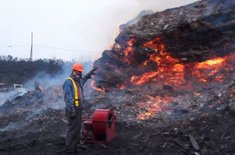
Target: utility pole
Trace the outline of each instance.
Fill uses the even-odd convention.
[[[33,32],[31,32],[31,46],[30,55],[30,59],[28,60],[32,61],[33,59]]]

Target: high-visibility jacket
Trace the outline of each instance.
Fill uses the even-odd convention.
[[[75,111],[75,107],[79,107],[83,106],[84,102],[83,86],[87,80],[87,78],[83,78],[74,80],[73,76],[69,76],[65,81],[63,87],[64,96],[64,100],[66,104],[66,109],[70,111]]]
[[[79,102],[80,98],[80,93],[79,95],[80,92],[78,87],[76,83],[73,78],[69,77],[67,78],[70,79],[72,82],[74,90],[73,97],[74,95],[73,100],[73,102],[75,106],[76,107],[80,106],[80,100]]]

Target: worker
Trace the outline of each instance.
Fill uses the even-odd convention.
[[[66,145],[65,152],[73,154],[73,153],[77,153],[77,146],[79,141],[82,119],[82,108],[84,105],[84,100],[83,87],[87,79],[91,78],[91,76],[96,69],[96,68],[91,71],[86,75],[83,77],[82,73],[83,71],[83,65],[78,63],[73,65],[71,74],[65,81],[64,86],[63,84],[64,100],[66,105],[65,112],[66,117],[68,121],[67,128],[66,138],[65,141]]]

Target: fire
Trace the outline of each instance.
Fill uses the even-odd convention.
[[[158,72],[147,72],[149,73],[144,73],[144,75],[140,77],[136,76],[132,76],[131,78],[131,82],[137,84],[135,85],[140,85],[151,80],[151,78],[155,78],[153,77],[157,76]]]
[[[144,61],[142,65],[143,67],[147,67],[149,63],[155,63],[157,67],[154,71],[146,72],[141,75],[136,76],[136,75],[132,76],[130,80],[133,84],[137,85],[141,85],[148,82],[152,81],[156,81],[164,85],[164,84],[178,86],[184,86],[185,84],[193,82],[192,79],[197,79],[198,82],[206,83],[210,80],[215,81],[223,81],[224,77],[221,72],[223,70],[235,70],[232,64],[234,57],[235,59],[235,54],[231,54],[227,56],[223,57],[219,57],[202,62],[190,63],[182,63],[181,60],[173,57],[171,55],[167,50],[165,45],[160,41],[162,40],[158,37],[151,41],[144,43],[142,47],[151,49],[155,52],[149,57],[149,59]],[[191,81],[187,81],[185,77],[188,75],[191,75]]]
[[[156,71],[147,72],[140,76],[132,76],[130,81],[136,85],[140,85],[144,83],[148,82],[153,79],[155,79],[159,81],[164,81],[164,84],[181,84],[185,82],[184,79],[184,65],[180,64],[178,59],[172,57],[167,51],[165,46],[161,41],[159,37],[158,37],[153,40],[148,42],[143,45],[146,48],[150,48],[152,49],[156,52],[150,56],[149,60],[145,61],[142,65],[146,67],[149,62],[153,62],[156,63],[157,68],[158,67]]]
[[[226,61],[226,58],[214,58],[216,59],[212,59],[199,63],[198,63],[194,65],[193,74],[195,76],[200,79],[198,80],[202,82],[207,82],[209,78],[211,78],[215,76],[215,79],[217,79],[217,81],[221,81],[223,79],[222,75],[220,75],[216,76],[217,72],[218,74],[220,70],[224,65]]]
[[[163,110],[161,109],[163,108],[172,101],[173,101],[174,97],[170,96],[158,96],[154,97],[150,96],[147,96],[148,101],[146,102],[138,103],[138,105],[139,109],[143,109],[141,110],[145,111],[137,115],[137,119],[140,120],[145,120],[150,119],[155,116],[156,113]]]
[[[192,74],[200,80],[198,81],[204,82],[204,83],[214,79],[215,81],[219,81],[219,82],[223,81],[227,73],[229,73],[229,71],[234,71],[234,65],[235,53],[234,53],[227,55],[227,56],[210,59],[206,61],[194,64],[193,72]],[[223,71],[226,71],[226,74],[225,72]]]
[[[133,53],[134,49],[133,47],[135,40],[133,37],[132,39],[130,39],[127,43],[128,46],[126,48],[123,52],[124,52],[124,61],[129,64],[131,63],[130,60],[129,56]]]
[[[91,88],[92,88],[98,92],[102,93],[106,93],[105,92],[103,89],[96,87],[95,81],[93,79],[91,82]]]
[[[155,60],[158,62],[159,67],[157,71],[149,72],[145,73],[141,76],[132,76],[131,81],[137,85],[140,85],[144,83],[154,79],[159,79],[161,83],[162,81],[167,82],[173,84],[182,84],[183,81],[185,81],[186,68],[191,66],[191,74],[193,78],[189,80],[196,79],[200,82],[208,82],[210,78],[211,80],[213,77],[215,81],[222,81],[226,75],[223,71],[230,72],[234,72],[234,67],[235,53],[223,57],[219,57],[215,58],[202,62],[190,63],[182,64],[177,61],[167,54],[164,54],[163,59],[172,61],[176,64],[172,64],[167,61],[163,65],[161,59],[157,59],[157,55]],[[150,96],[147,96],[148,101],[144,102],[138,103],[137,102],[138,108],[143,111],[137,115],[137,119],[142,121],[150,119],[156,116],[156,114],[164,109],[164,107],[173,101],[175,97],[169,96],[158,96],[154,97]],[[196,97],[202,95],[198,92],[193,92]]]

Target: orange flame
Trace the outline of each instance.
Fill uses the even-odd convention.
[[[135,84],[136,85],[140,85],[144,83],[148,82],[152,79],[161,80],[159,81],[164,81],[165,84],[182,84],[184,81],[184,65],[180,64],[179,65],[179,60],[174,58],[166,51],[166,47],[165,46],[161,41],[159,37],[155,38],[155,39],[144,44],[144,47],[153,49],[156,52],[150,56],[149,60],[146,61],[142,64],[146,67],[149,62],[155,62],[158,67],[156,71],[148,72],[140,76],[135,76],[131,77],[131,82]]]
[[[102,93],[106,93],[105,92],[103,89],[96,87],[95,81],[93,79],[91,82],[91,88],[92,88],[98,92]]]
[[[152,78],[156,76],[157,76],[158,72],[146,72],[148,73],[143,73],[145,74],[139,77],[137,76],[132,76],[131,78],[131,82],[137,85],[140,85],[146,82],[147,82]]]
[[[169,52],[167,52],[165,45],[160,41],[162,40],[158,37],[142,45],[146,48],[150,48],[155,51],[154,52],[149,58],[149,59],[144,61],[142,65],[147,67],[148,63],[152,62],[156,63],[157,68],[155,71],[147,72],[142,75],[138,76],[132,76],[130,80],[133,84],[138,85],[140,85],[150,81],[158,81],[162,83],[163,84],[168,84],[172,85],[181,86],[185,85],[187,82],[185,78],[186,73],[186,66],[190,64],[191,63],[185,63],[187,64],[180,63],[180,59],[174,58],[171,56]],[[198,79],[198,81],[203,82],[208,82],[209,78],[218,81],[222,81],[225,77],[219,72],[223,69],[225,69],[229,70],[234,69],[233,65],[231,65],[234,58],[235,58],[235,54],[231,54],[227,56],[226,55],[223,59],[222,57],[212,59],[202,62],[198,63],[194,63],[189,66],[193,66],[189,69],[191,70],[192,69],[189,74]],[[230,65],[230,67],[224,67],[227,66]]]
[[[151,97],[153,96],[148,96],[146,97],[150,100],[144,103],[138,103],[139,110],[140,109],[144,111],[144,112],[138,114],[137,117],[138,120],[143,120],[141,121],[145,120],[150,119],[155,116],[156,113],[162,110],[163,106],[164,107],[172,101],[173,101],[174,97],[168,96],[165,97],[161,96]]]
[[[126,48],[123,52],[124,52],[124,62],[128,63],[129,65],[131,63],[130,60],[129,56],[133,53],[134,49],[133,47],[135,40],[133,37],[132,39],[130,39],[127,43],[128,46]]]
[[[207,82],[209,78],[210,78],[216,75],[223,66],[225,64],[226,58],[214,58],[216,59],[212,59],[199,63],[197,63],[194,65],[193,74],[195,76],[200,79],[198,80],[202,82]],[[219,77],[214,77],[219,81],[221,81],[223,79],[222,75],[217,76]]]

